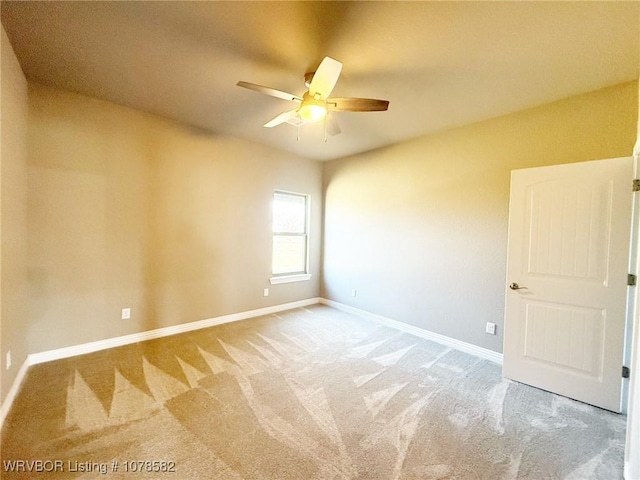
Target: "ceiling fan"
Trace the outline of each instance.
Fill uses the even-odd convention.
[[[328,98],[337,83],[342,69],[342,63],[330,57],[325,57],[320,64],[315,72],[306,73],[304,77],[308,91],[300,96],[272,88],[242,81],[237,82],[239,86],[282,99],[296,102],[300,105],[291,110],[285,111],[266,123],[264,127],[270,128],[286,122],[299,127],[307,123],[314,123],[325,120],[325,142],[327,132],[332,135],[340,134],[340,129],[334,119],[329,117],[328,113],[336,111],[366,112],[373,111],[384,111],[388,109],[389,101],[365,98]]]

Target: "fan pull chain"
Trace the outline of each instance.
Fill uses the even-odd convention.
[[[297,140],[299,143],[300,139],[300,125],[298,125],[297,128]]]
[[[328,114],[325,114],[324,121],[324,141],[326,144],[328,140],[327,137],[327,132],[328,118]]]

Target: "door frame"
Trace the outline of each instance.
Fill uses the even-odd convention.
[[[628,354],[625,350],[625,364],[631,367],[630,379],[623,381],[623,387],[628,391],[627,395],[623,395],[624,407],[627,414],[627,426],[624,465],[624,478],[630,480],[640,478],[640,329],[640,287],[636,287],[633,295],[628,295],[632,303],[627,310],[626,337],[625,347],[629,347]],[[635,194],[633,206],[632,235],[630,257],[631,272],[637,275],[640,271],[640,194]],[[640,137],[634,152],[634,178],[640,178]]]
[[[625,334],[623,358],[623,365],[631,367],[633,359],[634,334],[640,328],[640,324],[634,325],[640,318],[640,311],[637,309],[640,301],[639,291],[638,287],[628,288],[627,297],[627,305],[625,321]],[[629,254],[629,265],[628,269],[629,273],[638,276],[640,268],[640,192],[633,192],[630,247]],[[628,414],[631,390],[630,389],[630,379],[623,379],[622,383],[621,402],[621,414]],[[633,160],[633,179],[639,179],[639,156],[634,153]],[[640,347],[636,341],[637,348]]]

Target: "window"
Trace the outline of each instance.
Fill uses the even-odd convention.
[[[273,233],[272,276],[271,283],[282,283],[309,279],[308,268],[308,227],[309,195],[277,191],[274,194],[272,211],[273,219],[272,227]]]

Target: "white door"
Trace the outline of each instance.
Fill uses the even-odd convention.
[[[631,218],[633,165],[630,157],[511,171],[511,179],[503,373],[505,377],[613,411],[620,412],[621,383]]]

